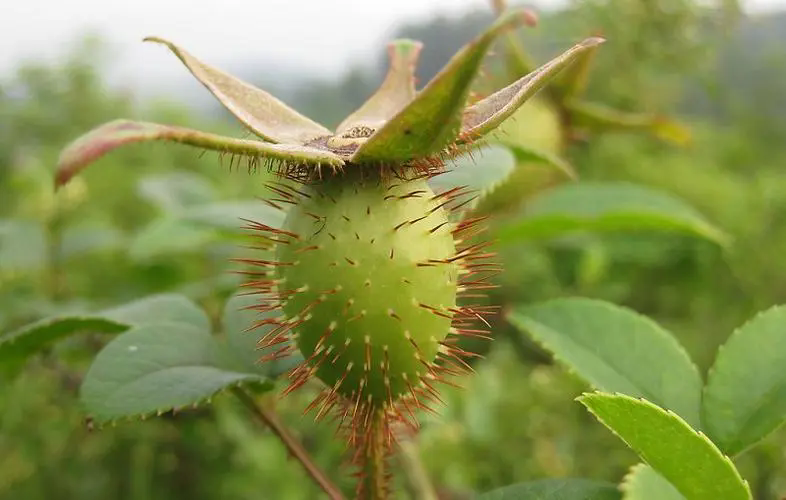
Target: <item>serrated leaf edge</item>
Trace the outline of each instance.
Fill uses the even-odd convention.
[[[635,400],[675,418],[677,422],[685,427],[696,436],[710,444],[710,449],[714,450],[724,463],[729,465],[735,476],[743,484],[744,488],[748,494],[748,499],[752,500],[752,495],[749,484],[740,474],[730,457],[723,453],[711,439],[701,431],[695,429],[677,414],[670,410],[661,407],[644,398],[639,398],[633,397],[617,392],[612,393],[599,391],[586,392],[574,399],[582,404],[592,415],[629,448],[635,452],[626,439],[623,438],[597,414],[594,410],[584,403],[584,399],[590,399],[594,396],[609,396],[631,400]],[[644,463],[648,465],[657,471],[657,468],[649,464],[641,457]],[[684,495],[683,491],[679,491]]]
[[[676,218],[664,214],[658,210],[653,210],[648,207],[638,207],[628,208],[598,215],[566,214],[562,212],[531,213],[531,207],[525,205],[522,217],[513,223],[505,226],[497,232],[501,243],[516,239],[515,234],[518,228],[525,227],[535,221],[547,219],[553,224],[568,223],[569,227],[560,229],[559,233],[575,232],[580,230],[606,232],[603,228],[592,227],[605,220],[623,220],[633,217],[647,217],[659,223],[666,223],[667,228],[705,238],[716,243],[722,248],[727,249],[733,244],[733,238],[725,232],[717,227],[692,205],[670,192],[657,189],[636,183],[619,181],[595,181],[581,183],[582,190],[600,185],[607,188],[634,189],[682,204],[689,212]],[[569,187],[576,188],[576,183],[562,183],[540,192],[528,201],[532,203],[543,197],[551,196],[556,191]],[[531,240],[543,239],[544,235],[540,233],[526,237]],[[554,232],[545,232],[545,238],[554,238]],[[576,227],[589,223],[591,227]],[[621,231],[616,228],[612,231]]]
[[[174,406],[167,406],[148,412],[142,412],[131,415],[103,420],[97,420],[88,414],[87,419],[96,427],[100,430],[108,426],[116,427],[118,424],[129,423],[135,421],[144,421],[150,418],[159,417],[166,413],[171,412],[176,413],[189,410],[194,410],[207,404],[211,404],[213,399],[218,395],[222,395],[234,389],[256,384],[264,385],[269,382],[272,386],[272,381],[258,374],[245,373],[241,372],[233,372],[246,375],[247,377],[227,385],[206,396],[186,405]],[[215,368],[224,369],[218,366],[205,365]]]
[[[723,352],[727,349],[729,343],[744,333],[743,331],[746,327],[760,318],[774,311],[781,310],[786,311],[786,305],[782,304],[778,304],[758,312],[753,316],[748,319],[741,325],[735,328],[723,344],[718,347],[714,360],[707,372],[706,382],[702,389],[702,404],[700,408],[700,415],[703,427],[706,422],[704,401],[712,379],[718,368],[718,364],[722,357]],[[746,445],[735,450],[734,449],[726,450],[727,443],[719,441],[717,445],[720,450],[722,445],[724,451],[729,453],[733,456],[737,456],[741,454],[752,446],[764,439],[786,423],[786,415],[782,415],[780,423],[775,426],[767,433],[763,435],[757,442]]]
[[[23,338],[30,332],[37,329],[50,326],[55,323],[62,321],[76,320],[77,321],[104,321],[108,323],[113,323],[121,327],[125,326],[127,330],[132,325],[103,316],[91,314],[81,314],[77,315],[68,315],[47,317],[27,324],[4,334],[0,335],[0,349],[5,345],[13,345],[18,339]]]
[[[623,477],[619,485],[618,489],[624,494],[630,493],[630,488],[635,477],[638,471],[642,470],[647,467],[651,467],[645,463],[639,463],[630,467],[627,472]]]
[[[633,309],[601,300],[582,297],[562,297],[526,305],[525,308],[532,308],[542,305],[566,301],[575,302],[592,303],[603,306],[610,310],[621,310],[632,314],[656,327],[655,329],[673,343],[677,350],[686,360],[698,379],[700,387],[699,398],[701,398],[701,388],[703,381],[699,370],[687,351],[671,333],[651,318],[639,313]],[[556,362],[562,366],[568,372],[589,385],[598,392],[607,393],[595,383],[579,373],[572,365],[546,345],[545,341],[534,336],[528,328],[523,328],[530,338],[538,345],[548,352]],[[505,313],[506,320],[518,329],[518,325],[511,323],[509,317],[518,310],[514,307]],[[697,417],[701,420],[701,399],[699,399],[699,410]],[[696,422],[702,425],[703,422]]]

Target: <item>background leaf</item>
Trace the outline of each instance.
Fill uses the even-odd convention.
[[[43,268],[46,261],[46,237],[43,226],[38,222],[19,219],[0,220],[0,273],[7,273],[33,271]]]
[[[552,168],[563,174],[568,179],[577,179],[578,175],[572,166],[565,160],[545,150],[537,149],[520,141],[515,141],[508,138],[498,139],[496,141],[508,148],[515,158],[517,162],[539,163]]]
[[[215,339],[208,332],[184,323],[164,322],[136,327],[111,341],[96,357],[84,380],[81,390],[81,399],[91,416],[101,423],[122,417],[141,416],[196,404],[222,389],[249,381],[263,382],[265,378],[256,374],[236,372],[225,368],[221,361],[221,349]]]
[[[253,305],[258,300],[252,295],[237,295],[232,297],[227,301],[222,318],[222,323],[230,353],[246,371],[274,378],[284,373],[302,360],[302,356],[297,352],[283,359],[262,363],[258,360],[270,350],[260,350],[257,345],[258,340],[271,330],[273,326],[264,325],[249,331],[250,327],[260,320],[274,316],[271,312],[261,313],[246,308]],[[279,344],[274,349],[282,348],[285,344]]]
[[[525,206],[521,217],[500,229],[498,233],[500,240],[511,242],[535,239],[552,238],[570,231],[610,231],[651,229],[685,232],[721,243],[726,243],[726,236],[689,205],[669,194],[645,187],[623,182],[583,182],[579,184],[565,184],[546,191],[530,200]]]
[[[141,261],[172,254],[199,252],[206,245],[216,238],[210,230],[193,226],[179,218],[172,216],[164,216],[152,221],[135,234],[130,243],[129,254],[133,259]]]
[[[699,413],[702,382],[697,368],[675,338],[653,321],[628,309],[602,301],[582,298],[566,298],[553,300],[529,306],[517,306],[508,315],[508,320],[553,354],[555,358],[595,388],[603,391],[623,393],[635,397],[643,397],[676,412],[692,425],[698,427],[700,423]]]
[[[238,234],[249,233],[244,227],[248,224],[246,220],[263,223],[272,227],[279,227],[283,224],[285,213],[258,200],[244,200],[208,203],[192,206],[180,212],[167,214],[151,222],[136,234],[130,243],[130,255],[137,260],[145,260],[171,254],[199,252],[206,245],[220,240],[214,231],[230,234]]]
[[[444,192],[459,186],[464,186],[473,191],[472,195],[478,198],[464,207],[466,211],[477,205],[483,197],[497,185],[505,180],[513,171],[515,167],[514,155],[507,148],[496,145],[490,145],[474,151],[458,156],[446,165],[449,170],[432,178],[427,181],[435,192]]]
[[[78,333],[116,333],[127,329],[129,325],[107,318],[88,316],[81,317],[75,316],[51,318],[37,322],[0,337],[0,375],[11,377],[21,370],[28,358],[57,341]]]
[[[727,453],[734,455],[761,440],[786,420],[786,306],[777,306],[759,314],[734,332],[727,342],[719,349],[716,361],[709,372],[703,400],[702,414],[708,435]]]
[[[28,358],[57,341],[79,333],[116,333],[124,331],[130,327],[159,322],[177,322],[187,324],[202,331],[209,332],[210,326],[209,320],[203,311],[192,302],[182,296],[171,294],[163,294],[149,297],[120,306],[98,312],[49,318],[36,322],[4,335],[0,336],[0,374],[10,376],[18,372]]]
[[[584,479],[545,479],[536,481],[527,482],[501,488],[478,496],[476,500],[521,500],[525,499],[550,500],[619,500],[621,496],[615,484]]]
[[[190,300],[182,295],[172,294],[159,294],[143,298],[126,304],[101,311],[97,315],[133,326],[137,326],[151,323],[168,322],[174,322],[185,323],[203,331],[209,332],[211,327],[209,319],[203,310]]]
[[[140,196],[156,206],[160,210],[166,212],[176,212],[181,211],[191,206],[210,202],[215,200],[217,192],[206,177],[192,172],[181,171],[147,176],[138,181],[137,190]]]
[[[225,201],[206,204],[191,207],[188,211],[181,214],[182,219],[197,226],[229,231],[234,232],[245,231],[241,229],[247,224],[243,219],[261,223],[277,228],[284,224],[285,212],[274,208],[259,200],[242,200],[238,201]]]
[[[620,486],[623,493],[623,500],[686,500],[684,496],[670,483],[653,469],[647,465],[643,464],[639,464],[633,467]]]
[[[740,476],[733,464],[707,437],[691,428],[687,423],[674,413],[664,410],[648,401],[617,394],[594,393],[581,396],[578,400],[643,459],[666,479],[670,481],[685,497],[694,500],[748,500],[752,498],[747,483]]]

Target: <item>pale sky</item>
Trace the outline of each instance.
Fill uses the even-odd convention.
[[[22,57],[55,53],[82,33],[91,31],[103,34],[120,59],[139,66],[140,70],[163,63],[172,65],[171,57],[158,47],[140,42],[144,36],[155,35],[172,40],[204,60],[242,60],[247,56],[262,54],[268,59],[296,59],[302,66],[333,70],[380,48],[387,34],[400,22],[452,10],[462,13],[471,8],[489,5],[487,0],[125,0],[0,0],[0,71],[6,70]]]
[[[132,85],[147,75],[180,75],[186,77],[171,55],[160,47],[140,42],[145,35],[157,35],[178,43],[206,62],[217,64],[248,60],[258,55],[273,61],[296,60],[295,66],[335,74],[353,62],[379,52],[395,26],[403,22],[421,19],[438,12],[459,15],[474,7],[489,8],[489,0],[64,0],[0,0],[0,76],[6,75],[23,58],[54,58],[85,32],[98,33],[109,42],[113,56],[113,72]],[[746,0],[745,5],[748,12],[786,7],[786,0]],[[540,0],[539,5],[556,6],[565,0]]]

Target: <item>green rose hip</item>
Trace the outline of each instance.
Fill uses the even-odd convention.
[[[301,371],[300,378],[313,371],[333,390],[331,394],[360,399],[374,406],[389,404],[421,385],[421,380],[435,377],[430,372],[441,343],[448,334],[455,306],[458,278],[455,244],[444,206],[445,199],[434,194],[425,181],[379,180],[353,182],[329,182],[308,191],[307,197],[290,210],[283,229],[299,236],[278,247],[278,285],[283,294],[283,312],[296,324],[296,344],[308,361]]]

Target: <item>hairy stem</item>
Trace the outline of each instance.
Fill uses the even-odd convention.
[[[388,496],[388,485],[387,456],[389,448],[386,442],[387,434],[384,411],[379,410],[371,418],[370,428],[367,433],[363,443],[365,456],[363,475],[358,489],[359,497],[365,500],[386,500]]]
[[[340,490],[312,460],[308,453],[301,444],[280,422],[275,414],[267,408],[256,403],[250,395],[241,389],[235,388],[232,393],[246,406],[256,419],[268,427],[280,440],[295,459],[299,461],[302,466],[315,483],[326,493],[331,500],[343,500],[344,498]]]

